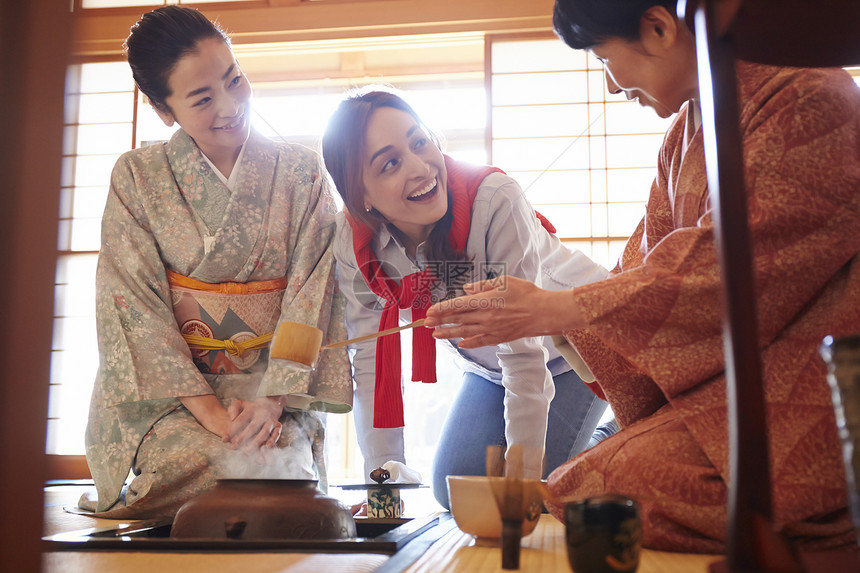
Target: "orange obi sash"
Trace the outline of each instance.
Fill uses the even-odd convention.
[[[191,350],[193,359],[200,372],[222,374],[249,373],[267,352],[280,314],[281,301],[288,280],[284,277],[277,279],[244,283],[227,282],[215,284],[205,283],[168,270],[167,276],[171,291],[174,312],[181,334]]]

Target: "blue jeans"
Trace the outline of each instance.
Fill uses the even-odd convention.
[[[490,445],[506,446],[504,415],[504,390],[502,386],[473,373],[464,373],[462,384],[446,419],[434,457],[432,486],[435,498],[445,509],[449,508],[446,475],[485,475],[486,447]],[[554,377],[555,395],[550,405],[547,428],[544,478],[557,467],[587,448],[590,439],[607,406],[606,402],[599,400],[572,370]]]

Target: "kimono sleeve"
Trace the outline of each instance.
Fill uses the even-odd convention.
[[[832,71],[802,72],[787,70],[776,73],[776,80],[760,85],[746,79],[741,123],[759,327],[759,347],[767,347],[802,313],[809,302],[857,252],[858,188],[860,184],[857,93],[849,78],[835,78]],[[714,241],[714,224],[708,204],[695,220],[676,220],[686,206],[700,202],[690,191],[698,182],[706,194],[703,152],[689,151],[678,172],[672,146],[667,144],[661,152],[661,169],[650,198],[642,231],[642,258],[633,265],[622,265],[621,271],[609,279],[576,289],[574,295],[592,334],[656,382],[669,400],[724,371],[720,306],[720,273]],[[627,252],[632,253],[639,247],[630,243]],[[654,229],[668,229],[664,235]]]
[[[337,290],[332,242],[335,232],[334,201],[323,178],[316,176],[309,179],[305,188],[297,188],[293,194],[306,205],[306,211],[294,216],[298,230],[293,246],[278,326],[285,321],[296,322],[315,326],[323,331],[323,345],[346,339],[344,321],[344,298]],[[270,360],[258,392],[260,396],[287,395],[287,406],[299,410],[316,410],[342,413],[350,411],[352,406],[352,384],[346,350],[339,348],[321,352],[315,368],[309,372],[296,369],[276,359]]]
[[[170,246],[158,245],[148,227],[147,215],[137,196],[137,179],[146,176],[139,167],[121,159],[113,170],[111,186],[102,223],[102,243],[96,275],[96,312],[100,361],[96,396],[101,407],[108,407],[123,403],[208,394],[214,393],[192,361],[188,346],[180,334],[174,317],[171,297],[160,250]]]
[[[180,406],[179,397],[214,393],[192,362],[187,344],[181,337],[173,315],[170,293],[158,245],[149,230],[145,211],[137,197],[137,183],[143,172],[127,160],[121,158],[114,169],[102,224],[102,243],[96,275],[96,315],[100,364],[92,396],[85,438],[87,461],[98,491],[98,511],[105,511],[118,498],[140,441],[156,420]]]

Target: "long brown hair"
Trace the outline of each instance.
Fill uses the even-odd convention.
[[[430,136],[434,144],[439,148],[439,139],[424,123],[412,107],[401,97],[392,91],[375,86],[351,92],[339,105],[329,120],[321,142],[323,160],[337,191],[351,215],[375,231],[381,226],[388,223],[384,216],[375,209],[367,213],[364,208],[365,187],[363,181],[363,159],[366,149],[365,136],[369,119],[376,109],[387,107],[397,109],[409,114]],[[456,251],[451,247],[448,236],[453,220],[450,190],[445,190],[448,194],[448,208],[445,214],[434,226],[427,240],[427,257],[429,261],[457,261],[467,259],[465,253]],[[388,225],[391,232],[403,242],[403,233],[393,225]]]

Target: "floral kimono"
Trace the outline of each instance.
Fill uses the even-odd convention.
[[[607,398],[623,430],[557,469],[549,478],[549,489],[558,497],[584,497],[611,490],[638,499],[643,509],[643,543],[662,550],[720,553],[726,550],[727,523],[728,439],[719,271],[705,169],[702,133],[689,107],[677,117],[665,138],[644,219],[625,248],[618,267],[608,279],[576,289],[573,294],[590,328],[565,333],[595,375],[601,393]],[[768,428],[774,524],[799,548],[813,550],[855,543],[847,508],[846,483],[825,366],[817,351],[824,337],[860,333],[860,93],[847,73],[837,70],[806,70],[760,66],[739,62],[737,68],[745,169]],[[554,504],[551,511],[561,517],[562,507]]]
[[[192,139],[181,129],[168,142],[127,152],[116,162],[102,225],[102,244],[97,273],[97,317],[100,364],[92,399],[86,436],[87,458],[99,498],[80,504],[114,518],[171,514],[189,498],[213,486],[217,477],[277,477],[312,478],[314,469],[324,484],[322,416],[317,412],[348,412],[351,407],[351,376],[345,350],[323,352],[314,371],[295,370],[277,360],[269,360],[265,343],[248,350],[191,349],[183,335],[203,336],[232,344],[271,334],[283,320],[318,326],[330,342],[345,339],[342,298],[335,292],[334,261],[329,245],[334,232],[335,205],[319,174],[317,157],[304,147],[271,141],[252,131],[237,165],[238,179],[232,193],[219,178]],[[200,425],[180,403],[179,397],[215,394],[226,407],[234,400],[277,395],[288,396],[281,439],[266,460],[246,459]],[[225,297],[196,287],[223,284],[269,285],[266,289],[241,292],[231,288]],[[136,477],[123,492],[123,485],[131,468]]]

